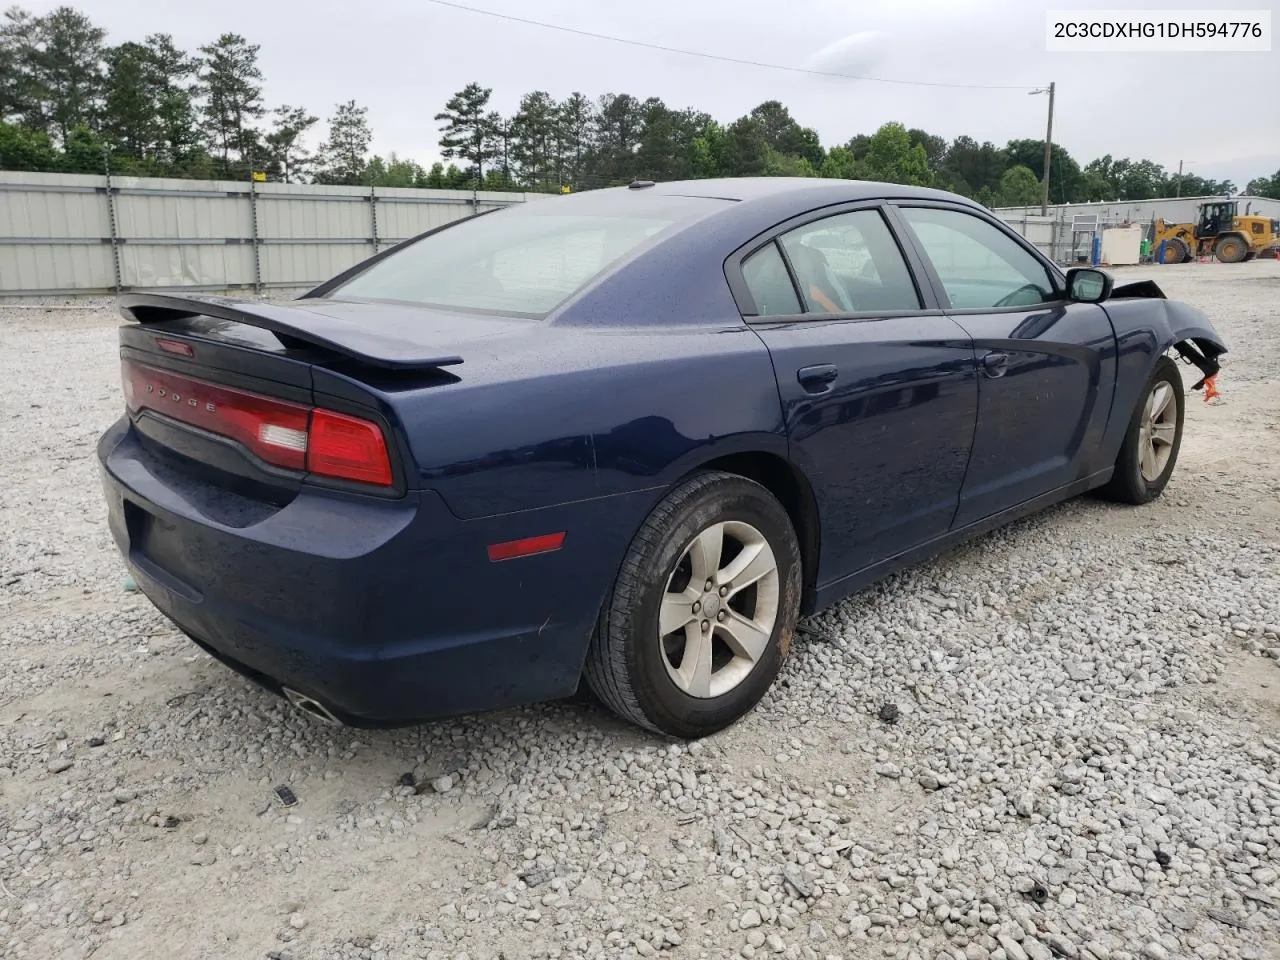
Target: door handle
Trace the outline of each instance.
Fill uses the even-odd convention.
[[[1008,372],[1009,354],[992,352],[985,355],[982,359],[983,372],[990,378],[1000,378]]]
[[[797,372],[797,378],[805,391],[811,394],[819,394],[827,392],[838,375],[838,370],[836,366],[831,364],[818,364],[800,368]]]

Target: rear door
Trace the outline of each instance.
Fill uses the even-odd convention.
[[[770,351],[779,387],[792,459],[803,468],[813,484],[821,518],[820,585],[827,585],[947,532],[954,515],[971,443],[977,404],[976,370],[971,340],[956,322],[941,313],[915,283],[906,254],[894,238],[880,204],[846,206],[795,219],[754,244],[726,268],[743,313]]]
[[[893,209],[922,258],[937,297],[952,318],[972,336],[980,375],[977,430],[954,524],[961,527],[1061,488],[1107,466],[1096,462],[1096,453],[1110,412],[1116,369],[1115,335],[1109,317],[1099,305],[1065,301],[1059,278],[1031,248],[1005,225],[970,208],[931,203],[902,203]]]

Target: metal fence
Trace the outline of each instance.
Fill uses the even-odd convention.
[[[1065,263],[1075,260],[1078,252],[1088,250],[1089,237],[1073,236],[1071,220],[1059,211],[1043,216],[1022,211],[995,210],[994,213],[1048,257],[1058,263]]]
[[[136,289],[171,289],[255,292],[306,288],[383,249],[437,226],[470,214],[546,195],[502,192],[356,187],[0,172],[0,297],[34,297],[70,294],[107,294]]]
[[[1106,223],[1149,223],[1159,217],[1173,223],[1193,222],[1198,219],[1199,206],[1207,202],[1221,202],[1226,199],[1235,200],[1240,215],[1251,214],[1280,220],[1280,200],[1243,194],[1234,197],[1208,196],[1161,198],[1139,201],[1117,201],[1053,205],[1047,211],[1050,216],[1065,217],[1068,222],[1074,217],[1093,216]],[[1031,207],[998,208],[995,212],[1005,218],[1039,214],[1039,205]]]
[[[548,194],[280,184],[101,176],[0,172],[0,298],[79,294],[98,295],[138,289],[276,292],[305,289],[393,244],[431,228],[494,207],[545,198]],[[1078,208],[1058,206],[1042,216],[1023,207],[993,211],[1052,259],[1063,264],[1089,257],[1092,235],[1071,230]],[[1112,209],[1098,219],[1116,219]]]

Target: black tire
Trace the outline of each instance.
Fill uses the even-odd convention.
[[[1179,264],[1185,262],[1190,258],[1190,252],[1187,244],[1182,240],[1176,237],[1166,240],[1163,264]]]
[[[1218,238],[1214,248],[1215,255],[1219,261],[1226,263],[1236,263],[1244,261],[1250,252],[1249,244],[1241,237],[1235,234]]]
[[[695,474],[675,487],[653,510],[630,545],[611,592],[603,608],[586,659],[584,678],[604,705],[625,720],[656,733],[690,739],[705,737],[730,725],[753,708],[772,685],[793,644],[801,592],[802,564],[796,535],[786,510],[764,487],[740,476],[709,471]],[[764,652],[739,684],[718,697],[697,698],[682,691],[668,674],[658,631],[658,614],[668,583],[693,539],[714,524],[725,521],[741,521],[751,524],[768,543],[778,567],[778,604],[773,630]]]
[[[1126,435],[1115,464],[1115,471],[1110,481],[1098,491],[1099,496],[1116,502],[1138,505],[1147,503],[1159,496],[1167,484],[1175,468],[1180,448],[1185,416],[1185,395],[1180,371],[1177,364],[1167,356],[1161,356],[1131,416]],[[1173,390],[1177,418],[1171,452],[1164,468],[1154,480],[1147,480],[1143,475],[1141,467],[1142,421],[1148,400],[1161,383],[1167,383]]]

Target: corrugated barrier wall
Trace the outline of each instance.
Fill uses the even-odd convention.
[[[0,172],[0,297],[34,297],[71,294],[111,294],[123,290],[176,288],[211,291],[268,291],[307,288],[382,249],[444,223],[499,206],[546,196],[541,194],[305,185]]]

